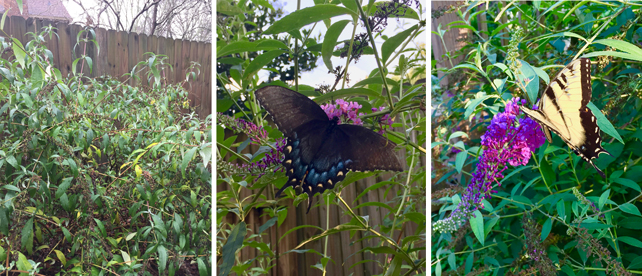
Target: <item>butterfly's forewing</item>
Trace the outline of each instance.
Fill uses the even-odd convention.
[[[273,118],[275,123],[281,132],[287,137],[292,137],[294,129],[312,120],[322,120],[329,121],[328,117],[324,111],[313,101],[306,96],[295,91],[279,86],[267,86],[257,90],[255,94],[259,102],[268,112]]]

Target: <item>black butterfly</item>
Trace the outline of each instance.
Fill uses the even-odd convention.
[[[285,157],[282,163],[286,170],[289,181],[277,192],[276,197],[280,195],[282,191],[291,186],[296,189],[300,186],[309,197],[308,212],[311,206],[311,197],[318,192],[322,193],[327,189],[332,189],[337,183],[345,178],[346,173],[350,170],[358,171],[381,170],[403,171],[402,167],[394,151],[396,144],[367,128],[358,125],[338,124],[339,118],[335,117],[331,121],[321,107],[306,96],[295,91],[278,86],[267,86],[256,90],[256,96],[261,105],[271,114],[277,126],[287,138],[287,143],[283,150]]]

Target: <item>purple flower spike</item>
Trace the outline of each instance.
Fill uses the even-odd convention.
[[[532,151],[544,144],[545,138],[539,124],[528,117],[518,118],[520,114],[519,104],[524,103],[518,98],[513,98],[506,103],[505,112],[499,113],[492,118],[491,123],[486,132],[481,138],[481,144],[484,148],[483,154],[479,157],[479,161],[471,182],[463,193],[458,208],[452,211],[451,216],[433,224],[434,230],[440,232],[453,232],[470,218],[473,212],[479,209],[484,198],[490,199],[492,193],[497,193],[492,188],[494,183],[500,185],[497,180],[504,177],[503,173],[507,167],[507,163],[512,166],[527,165]]]

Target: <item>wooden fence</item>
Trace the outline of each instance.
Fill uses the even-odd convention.
[[[53,53],[55,67],[59,69],[64,77],[72,72],[72,64],[75,59],[81,57],[84,53],[93,60],[93,68],[92,72],[84,65],[83,72],[85,76],[93,77],[107,75],[123,80],[128,79],[122,75],[131,72],[132,68],[140,61],[146,60],[150,57],[144,53],[149,52],[167,56],[166,63],[171,64],[173,70],[163,70],[161,77],[168,83],[174,84],[185,80],[186,71],[190,66],[192,61],[200,63],[200,74],[195,81],[191,79],[183,87],[189,91],[190,104],[195,107],[200,117],[204,118],[212,112],[211,99],[211,62],[212,52],[211,43],[179,40],[168,38],[135,33],[121,32],[99,28],[94,29],[99,50],[91,43],[78,42],[78,34],[83,30],[84,26],[72,25],[62,22],[31,18],[26,19],[20,16],[12,16],[7,18],[3,29],[5,33],[21,41],[24,45],[33,38],[27,32],[38,33],[42,32],[42,27],[50,25],[57,28],[56,32],[58,36],[46,37],[46,46]],[[143,85],[148,85],[145,74],[137,74],[141,79]],[[78,62],[76,72],[80,71],[82,62]],[[80,40],[84,38],[86,33],[82,33]],[[130,84],[135,84],[134,80],[130,80]]]

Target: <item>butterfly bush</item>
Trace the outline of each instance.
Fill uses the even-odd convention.
[[[224,168],[225,170],[237,173],[246,172],[258,177],[257,179],[264,175],[270,167],[275,167],[274,172],[282,169],[280,165],[283,158],[281,153],[283,148],[286,144],[286,141],[283,137],[276,140],[275,145],[264,157],[257,161],[243,164],[234,164],[222,161],[218,164],[220,168]],[[244,133],[248,135],[252,143],[259,145],[267,144],[269,138],[267,132],[260,126],[258,126],[251,122],[246,121],[242,119],[237,119],[218,112],[217,116],[219,124],[231,129],[236,133]]]
[[[481,203],[484,198],[489,199],[492,193],[497,193],[491,188],[494,183],[502,185],[496,181],[504,177],[503,173],[507,168],[507,164],[513,166],[526,165],[530,158],[531,152],[542,145],[546,139],[538,123],[527,117],[517,118],[520,113],[519,104],[526,104],[525,100],[520,101],[519,98],[513,98],[506,103],[505,111],[494,116],[486,132],[481,138],[481,144],[485,150],[479,158],[478,165],[471,182],[463,193],[460,201],[456,209],[452,211],[450,217],[433,223],[434,230],[438,232],[453,232],[458,228],[469,218],[473,216],[473,212],[484,206]]]

